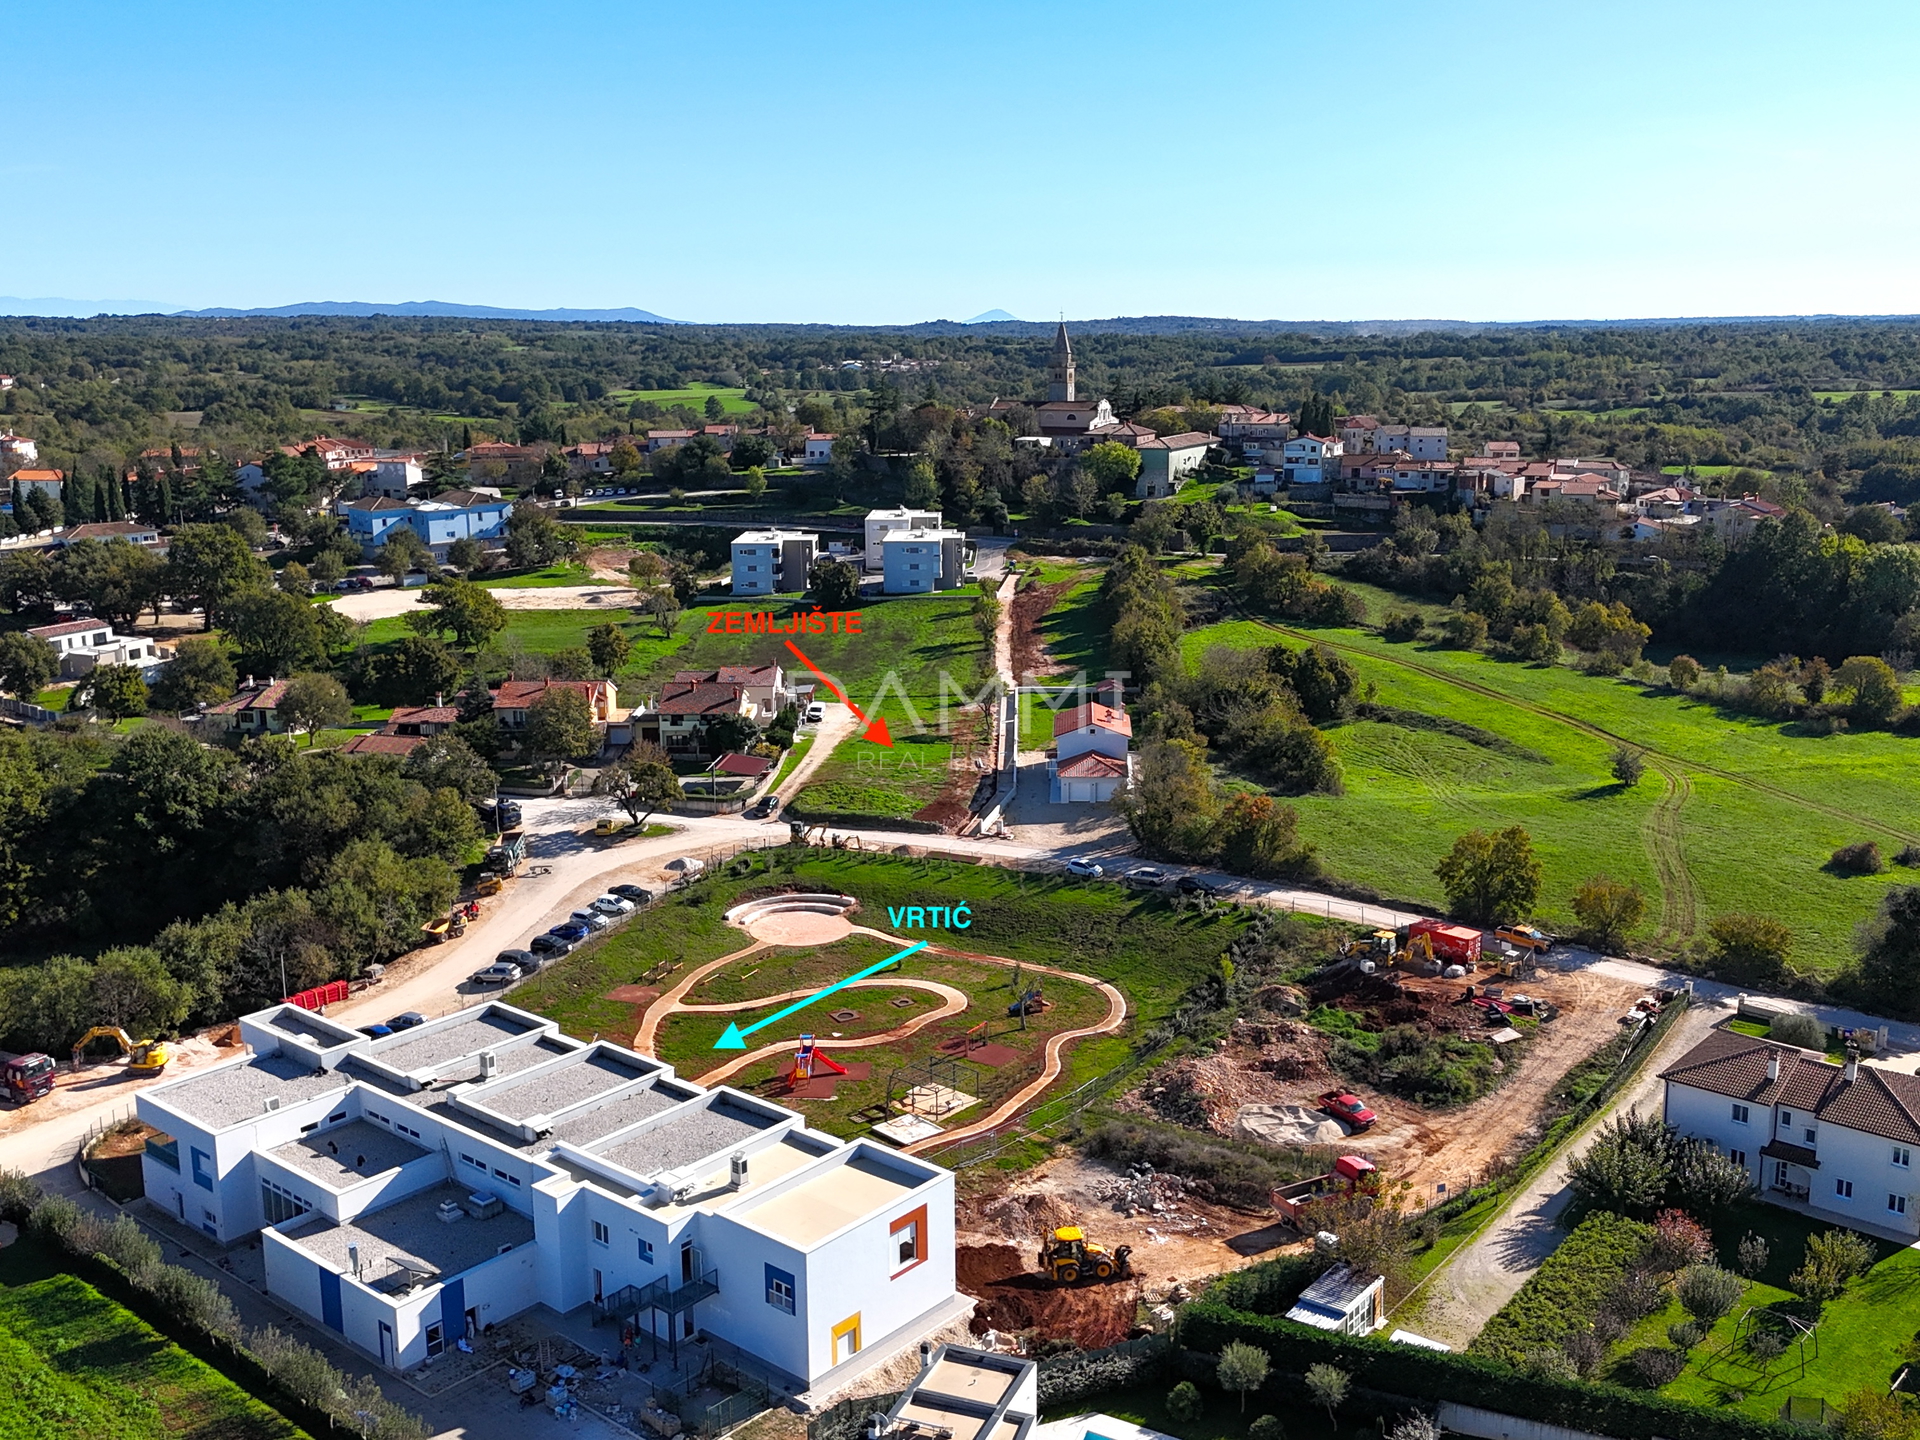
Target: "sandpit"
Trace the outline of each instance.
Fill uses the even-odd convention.
[[[854,927],[848,917],[858,904],[852,897],[843,895],[793,893],[766,897],[737,905],[727,912],[725,919],[763,943],[786,946],[819,946],[833,943],[851,936]]]

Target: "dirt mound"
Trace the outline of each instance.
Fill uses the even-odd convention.
[[[1036,1248],[1041,1238],[1057,1227],[1075,1223],[1074,1210],[1061,1196],[1045,1193],[1004,1196],[988,1203],[974,1212],[969,1227],[981,1233],[1003,1237],[1024,1248]],[[1024,1258],[1014,1263],[1015,1272],[1025,1264]],[[1007,1246],[989,1246],[992,1251],[1005,1250]]]
[[[1011,1245],[960,1246],[956,1256],[957,1286],[978,1301],[972,1328],[1015,1332],[1033,1329],[1046,1336],[1070,1339],[1083,1348],[1102,1348],[1125,1340],[1135,1320],[1141,1289],[1138,1280],[1092,1283],[1073,1287],[1057,1286],[1031,1271],[1032,1258]]]

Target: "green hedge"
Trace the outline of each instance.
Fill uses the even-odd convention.
[[[1581,1223],[1474,1338],[1471,1348],[1474,1353],[1520,1364],[1530,1350],[1552,1346],[1590,1322],[1621,1277],[1644,1250],[1653,1232],[1652,1226],[1607,1212],[1598,1212]]]
[[[1806,1440],[1804,1430],[1732,1411],[1704,1409],[1650,1392],[1526,1373],[1491,1359],[1321,1331],[1279,1318],[1247,1314],[1203,1299],[1185,1308],[1181,1321],[1180,1342],[1190,1350],[1215,1354],[1236,1339],[1263,1348],[1275,1364],[1274,1388],[1284,1388],[1312,1364],[1326,1362],[1346,1372],[1357,1386],[1425,1402],[1448,1401],[1482,1407],[1513,1416],[1634,1440]]]

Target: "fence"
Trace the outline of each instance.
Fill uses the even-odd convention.
[[[1139,1049],[1117,1067],[982,1134],[943,1150],[938,1144],[928,1148],[927,1155],[950,1170],[975,1165],[992,1158],[1015,1145],[1042,1138],[1074,1121],[1088,1108],[1126,1082],[1165,1048],[1165,1041]]]
[[[0,697],[0,714],[31,724],[42,725],[51,724],[59,719],[59,713],[34,703],[9,697]]]

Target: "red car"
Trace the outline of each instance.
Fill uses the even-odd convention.
[[[1376,1113],[1366,1106],[1359,1097],[1349,1092],[1335,1090],[1323,1093],[1319,1098],[1319,1106],[1326,1112],[1347,1123],[1356,1130],[1364,1130],[1376,1123]]]

